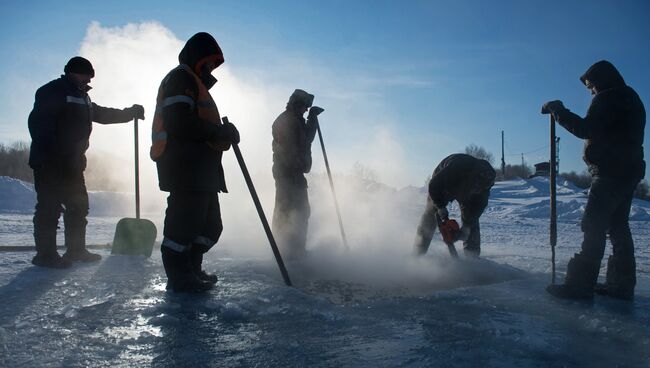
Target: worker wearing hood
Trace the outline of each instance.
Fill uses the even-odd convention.
[[[168,279],[168,289],[178,292],[187,291],[206,291],[218,280],[215,275],[207,274],[202,268],[203,255],[216,244],[223,229],[221,219],[218,193],[227,191],[221,159],[223,151],[239,141],[239,133],[232,123],[222,124],[217,106],[208,90],[217,82],[211,72],[224,62],[223,54],[215,39],[207,33],[200,32],[191,37],[179,54],[179,65],[167,74],[159,87],[156,110],[152,130],[151,158],[156,162],[160,189],[169,192],[168,203],[164,225],[164,237],[161,245],[162,259]]]
[[[592,298],[595,292],[623,299],[632,299],[636,282],[636,268],[633,243],[628,221],[634,190],[645,174],[643,144],[646,115],[643,103],[635,91],[627,85],[619,72],[610,62],[603,60],[590,67],[580,80],[594,97],[585,117],[581,117],[566,109],[560,100],[545,103],[541,112],[553,114],[557,122],[575,136],[585,140],[584,159],[592,176],[592,183],[581,226],[584,234],[581,250],[569,262],[564,285],[551,285],[547,289],[552,295],[562,298]],[[596,285],[601,261],[604,254],[608,233],[613,247],[613,255],[609,257],[605,284]]]

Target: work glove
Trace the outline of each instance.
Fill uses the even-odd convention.
[[[448,220],[449,216],[448,211],[446,208],[447,207],[443,207],[437,210],[437,214],[440,219],[440,220],[444,222]]]
[[[236,127],[232,123],[228,122],[220,125],[214,126],[218,129],[217,134],[216,140],[228,142],[234,144],[238,144],[240,141],[240,135]]]
[[[566,110],[561,100],[554,100],[546,103],[542,106],[541,113],[544,114],[552,114],[556,117],[557,112],[561,111]]]
[[[316,106],[312,106],[309,111],[308,115],[308,119],[313,118],[317,116],[324,111],[324,109],[320,107]]]
[[[144,108],[142,105],[134,104],[133,106],[129,108],[133,119],[138,119],[143,120],[145,119],[144,112]]]

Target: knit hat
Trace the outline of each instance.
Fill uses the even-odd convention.
[[[94,77],[94,70],[91,63],[86,59],[79,56],[75,56],[68,61],[64,68],[64,73],[74,73],[90,75],[92,77]]]

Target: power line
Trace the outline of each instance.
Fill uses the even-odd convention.
[[[549,145],[544,145],[546,146],[540,147],[538,148],[530,151],[517,153],[512,154],[508,154],[505,156],[513,156],[526,155],[540,151],[549,148]]]

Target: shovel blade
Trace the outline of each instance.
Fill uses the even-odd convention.
[[[142,255],[147,257],[151,256],[157,233],[156,227],[151,220],[131,218],[122,218],[117,224],[112,247],[112,254],[131,255]]]

